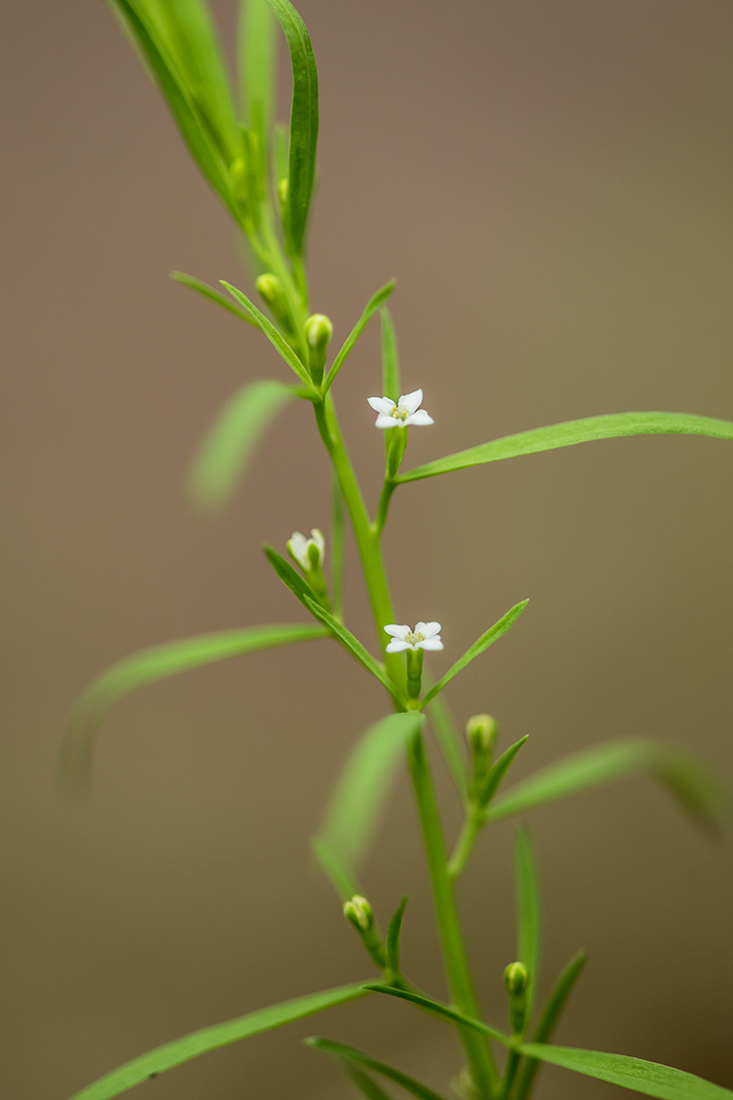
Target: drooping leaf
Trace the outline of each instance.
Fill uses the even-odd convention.
[[[391,1100],[390,1096],[374,1081],[355,1064],[342,1058],[342,1064],[345,1072],[357,1088],[370,1100]]]
[[[261,311],[239,290],[222,279],[221,283],[250,315],[261,330],[267,337],[285,361],[304,383],[310,392],[314,392],[310,377],[304,365],[281,334]]]
[[[334,474],[332,481],[332,518],[331,541],[331,591],[334,616],[339,622],[343,620],[344,555],[345,527],[344,501],[337,479]]]
[[[519,1047],[522,1054],[662,1100],[732,1100],[733,1092],[689,1073],[671,1067],[629,1056],[543,1044],[527,1043]]]
[[[61,787],[70,793],[80,793],[88,788],[94,744],[96,735],[107,712],[116,701],[138,687],[196,667],[237,655],[328,636],[326,630],[312,625],[285,624],[273,626],[261,626],[200,635],[148,648],[117,662],[94,681],[75,704],[68,721],[59,757],[58,776]]]
[[[522,826],[516,829],[515,850],[517,889],[517,926],[518,960],[526,966],[529,976],[526,994],[525,1026],[531,1020],[532,1007],[538,972],[540,923],[539,894],[534,857],[528,833]]]
[[[546,1007],[534,1036],[533,1043],[547,1043],[550,1039],[560,1015],[576,981],[584,968],[586,960],[585,952],[580,951],[570,962],[561,975]],[[539,1064],[537,1059],[526,1059],[516,1092],[515,1100],[526,1100],[530,1092]]]
[[[490,802],[519,751],[524,745],[528,739],[528,735],[525,735],[507,749],[496,761],[491,767],[484,780],[478,793],[478,801],[480,805],[486,805]]]
[[[276,64],[276,23],[272,10],[265,0],[240,0],[238,58],[243,108],[249,131],[254,136],[256,165],[255,170],[259,184],[258,190],[262,196],[267,195],[267,168],[270,156],[270,136],[274,111]]]
[[[409,896],[404,894],[398,907],[390,921],[386,938],[386,952],[388,965],[393,974],[400,974],[400,942],[402,923],[405,910],[409,900]]]
[[[296,257],[302,256],[315,174],[318,130],[319,125],[318,102],[318,74],[312,46],[306,25],[289,0],[267,0],[282,27],[290,51],[293,79],[293,93],[291,110],[287,199],[285,221],[286,245],[289,255]]]
[[[451,1007],[414,992],[381,983],[370,982],[364,985],[365,990],[372,992],[380,993],[410,1002],[436,1015],[459,1025],[468,1027],[500,1042],[505,1045],[510,1046],[512,1042],[511,1038],[500,1030],[464,1014]]]
[[[381,322],[382,352],[383,395],[397,402],[401,393],[401,389],[398,352],[394,327],[388,307],[382,307],[380,311]]]
[[[373,725],[363,734],[352,751],[337,783],[318,835],[334,851],[349,865],[356,866],[369,847],[398,765],[403,756],[407,739],[421,728],[425,716],[414,712],[392,714]]]
[[[436,697],[428,704],[428,711],[442,753],[455,783],[464,806],[468,805],[468,780],[465,759],[461,752],[460,740],[450,710],[442,697]]]
[[[357,323],[354,327],[336,356],[324,382],[324,393],[329,389],[347,357],[372,315],[392,293],[397,282],[393,280],[378,291],[369,301]]]
[[[591,417],[536,429],[497,439],[429,463],[397,476],[397,482],[413,481],[498,460],[602,439],[647,434],[693,434],[733,440],[733,422],[686,414],[659,412],[632,412]]]
[[[191,501],[202,511],[211,513],[220,511],[231,499],[262,437],[285,403],[294,397],[293,389],[275,380],[261,380],[243,386],[226,403],[209,430],[194,461],[188,481],[188,490]]]
[[[212,287],[200,280],[184,273],[175,271],[170,274],[173,279],[205,298],[213,302],[252,326],[259,327],[251,315],[246,313]]]
[[[311,1037],[305,1040],[306,1045],[330,1054],[338,1058],[364,1066],[394,1082],[420,1100],[444,1100],[438,1094],[413,1078],[390,1066],[374,1059],[357,1049],[338,1042],[318,1037]]]
[[[493,801],[487,812],[487,821],[493,821],[525,812],[547,802],[636,773],[648,773],[661,782],[676,798],[698,825],[715,832],[718,827],[719,792],[697,763],[680,750],[651,740],[640,739],[609,742],[571,755],[531,775]]]
[[[311,842],[311,848],[314,855],[342,902],[349,900],[355,895],[362,893],[358,880],[353,869],[346,864],[331,847],[318,837],[312,837]]]
[[[235,1042],[298,1020],[326,1009],[362,997],[365,992],[363,984],[356,983],[302,997],[252,1012],[239,1018],[194,1032],[184,1037],[165,1044],[131,1061],[103,1077],[74,1095],[70,1100],[109,1100],[146,1080],[196,1057]]]
[[[421,708],[425,707],[447,684],[459,672],[477,656],[487,649],[492,643],[505,634],[519,617],[527,605],[528,600],[524,600],[512,608],[496,623],[479,638],[427,693],[421,703]]]

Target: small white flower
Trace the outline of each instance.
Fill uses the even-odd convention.
[[[421,388],[409,394],[400,396],[398,404],[386,397],[372,397],[367,400],[370,406],[379,414],[376,421],[376,427],[385,429],[397,426],[418,425],[426,425],[435,423],[425,410],[418,409],[423,399],[423,392]]]
[[[323,562],[325,554],[325,540],[321,531],[317,529],[311,529],[311,539],[307,539],[301,532],[294,532],[287,544],[290,554],[305,571],[310,571],[311,565],[309,554],[310,546],[315,545],[319,553],[319,564]]]
[[[391,653],[401,652],[409,649],[415,651],[419,649],[428,650],[443,650],[443,644],[440,637],[441,624],[437,622],[418,622],[413,632],[407,625],[390,624],[384,627],[385,632],[392,636],[393,640],[388,643],[386,652]]]

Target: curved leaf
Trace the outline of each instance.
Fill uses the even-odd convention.
[[[434,1014],[459,1025],[468,1027],[500,1042],[507,1046],[512,1046],[512,1040],[508,1035],[493,1027],[466,1015],[451,1007],[411,991],[380,983],[367,983],[363,988],[368,991],[380,993],[410,1002]]]
[[[221,511],[231,498],[262,437],[284,404],[294,397],[293,389],[275,380],[264,380],[247,384],[237,391],[226,403],[209,430],[194,462],[188,481],[188,491],[193,504],[206,513]]]
[[[733,422],[687,414],[660,412],[632,412],[605,415],[581,419],[519,433],[491,441],[426,464],[398,476],[395,480],[400,483],[418,480],[461,469],[498,460],[602,439],[647,434],[690,434],[733,440]]]
[[[311,1037],[305,1040],[306,1045],[333,1055],[337,1058],[362,1065],[394,1082],[420,1100],[444,1100],[438,1094],[416,1080],[386,1064],[373,1059],[355,1048],[330,1040],[318,1037]]]
[[[74,1095],[70,1100],[108,1100],[152,1077],[203,1054],[240,1040],[303,1018],[333,1006],[353,1000],[364,995],[365,989],[362,984],[356,983],[302,997],[252,1012],[239,1018],[194,1032],[182,1038],[158,1047],[101,1078]]]
[[[309,374],[302,362],[281,334],[262,312],[238,289],[222,279],[221,283],[253,319],[256,324],[267,337],[285,361],[304,383],[311,394],[315,394]]]
[[[732,1100],[733,1092],[684,1071],[629,1056],[542,1044],[521,1044],[520,1051],[524,1055],[557,1065],[662,1100]]]
[[[240,5],[238,59],[243,106],[248,126],[255,136],[257,148],[257,170],[262,195],[267,194],[267,166],[269,162],[270,138],[275,99],[276,63],[276,23],[272,10],[265,0],[242,0]]]
[[[95,739],[106,713],[115,702],[138,687],[199,666],[242,654],[328,636],[323,629],[312,625],[286,624],[239,629],[200,635],[148,648],[117,662],[94,681],[75,704],[68,721],[59,757],[58,776],[60,785],[70,793],[80,793],[88,788]]]
[[[517,959],[525,965],[529,975],[526,994],[525,1028],[531,1019],[533,1002],[538,977],[540,933],[540,917],[539,894],[534,856],[528,832],[520,826],[516,831],[515,842],[515,854],[517,889],[517,928],[518,952]]]
[[[376,292],[367,304],[361,316],[337,354],[330,368],[323,387],[324,393],[330,388],[348,355],[373,314],[392,293],[397,281],[393,280]]]
[[[580,951],[570,962],[560,976],[541,1019],[532,1042],[539,1043],[547,1043],[561,1014],[565,1004],[573,988],[585,965],[586,959],[585,953]],[[537,1059],[529,1058],[525,1063],[514,1100],[527,1100],[539,1065]]]
[[[259,327],[251,315],[245,312],[209,285],[195,277],[174,270],[170,275],[174,280],[203,297],[213,302],[252,326]]]

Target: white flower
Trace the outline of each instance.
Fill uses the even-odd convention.
[[[440,638],[441,623],[435,622],[418,622],[413,632],[407,625],[399,625],[391,624],[384,627],[385,632],[392,636],[393,640],[388,643],[386,652],[391,653],[401,652],[409,649],[415,651],[419,649],[428,650],[443,650],[443,644]]]
[[[306,539],[302,533],[294,532],[287,544],[290,554],[305,571],[311,571],[311,563],[309,555],[310,546],[315,546],[319,554],[319,564],[323,562],[325,554],[325,540],[321,531],[317,529],[311,529],[311,539]]]
[[[426,425],[435,423],[425,410],[418,409],[423,399],[423,392],[421,388],[407,395],[401,395],[397,404],[388,397],[374,397],[367,399],[370,406],[379,414],[375,425],[379,428],[392,428],[396,426],[419,425]]]

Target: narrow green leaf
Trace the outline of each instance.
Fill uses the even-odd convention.
[[[370,1100],[391,1100],[388,1094],[355,1064],[343,1059],[342,1064],[345,1072],[349,1077],[357,1088]]]
[[[400,942],[402,923],[405,909],[410,897],[406,894],[402,899],[390,922],[386,938],[386,952],[389,967],[394,975],[400,973]]]
[[[313,837],[311,841],[311,848],[322,869],[331,883],[342,902],[349,900],[355,895],[362,893],[357,879],[352,869],[345,864],[331,847],[318,837]]]
[[[221,283],[252,317],[257,325],[270,341],[285,361],[304,383],[309,391],[315,395],[309,374],[303,364],[281,334],[261,311],[239,290],[222,279]]]
[[[281,555],[267,544],[263,544],[265,555],[278,576],[302,604],[307,607],[306,599],[317,601],[316,594],[301,574]]]
[[[316,1049],[323,1051],[341,1059],[362,1065],[394,1082],[420,1100],[443,1100],[440,1096],[424,1085],[405,1074],[384,1063],[377,1061],[359,1050],[341,1043],[318,1037],[312,1037],[305,1040],[306,1044]]]
[[[398,765],[402,759],[407,740],[420,729],[424,721],[424,716],[414,711],[389,715],[366,730],[352,751],[337,783],[318,835],[342,859],[351,866],[356,866],[370,845]]]
[[[435,697],[429,704],[429,715],[442,753],[456,786],[464,806],[468,805],[468,781],[465,758],[461,751],[462,746],[456,727],[449,709],[442,697]]]
[[[648,434],[693,434],[733,440],[733,423],[711,418],[677,413],[655,412],[632,412],[591,417],[532,430],[497,439],[429,463],[398,476],[397,482],[409,482],[502,459],[608,438]]]
[[[248,127],[255,136],[259,151],[258,168],[262,193],[266,194],[271,130],[274,112],[276,65],[276,23],[272,10],[265,0],[242,0],[240,5],[238,57],[243,107]]]
[[[258,1010],[236,1019],[197,1031],[148,1052],[103,1077],[74,1095],[71,1100],[109,1100],[146,1080],[196,1057],[248,1037],[273,1029],[340,1004],[356,999],[364,995],[364,984],[356,983],[303,997]]]
[[[525,735],[506,750],[491,767],[484,780],[478,795],[479,804],[485,806],[490,802],[517,754],[529,738]]]
[[[382,350],[383,395],[397,402],[401,394],[401,390],[398,351],[393,323],[388,308],[384,306],[380,311],[381,322]]]
[[[526,966],[529,977],[526,995],[525,1027],[531,1019],[532,1007],[538,977],[540,921],[539,895],[534,857],[529,836],[526,830],[521,826],[516,829],[515,844],[516,876],[517,882],[517,926],[518,960]]]
[[[427,693],[421,704],[421,708],[425,707],[447,684],[459,672],[477,656],[487,649],[491,644],[507,632],[522,613],[527,605],[528,600],[524,600],[508,611],[503,617],[481,636]]]
[[[332,479],[332,519],[331,542],[331,592],[334,617],[339,621],[343,620],[344,557],[345,547],[345,517],[344,502],[335,474]]]
[[[545,1043],[549,1041],[571,991],[585,965],[586,959],[585,953],[580,951],[570,962],[561,975],[541,1019],[534,1037],[534,1043]],[[525,1063],[514,1100],[525,1100],[529,1095],[539,1064],[538,1060],[529,1058]]]
[[[293,92],[291,112],[287,203],[285,222],[287,252],[294,257],[302,256],[310,204],[315,176],[317,141],[319,124],[318,103],[318,74],[312,46],[306,25],[289,0],[267,0],[281,25],[290,51],[293,79]]]
[[[512,1039],[507,1035],[499,1030],[471,1017],[467,1016],[453,1008],[414,992],[379,983],[371,983],[364,984],[364,990],[380,993],[410,1002],[434,1014],[459,1025],[468,1027],[498,1041],[507,1046],[512,1046]]]
[[[691,1074],[671,1067],[629,1056],[550,1045],[530,1043],[520,1046],[521,1053],[622,1087],[664,1100],[732,1100],[733,1092]]]
[[[344,362],[373,314],[392,293],[396,285],[396,281],[392,280],[377,292],[369,301],[357,323],[354,327],[336,356],[324,383],[324,392],[328,391]]]
[[[116,663],[95,680],[75,704],[68,721],[59,757],[58,777],[61,787],[71,793],[80,793],[88,789],[95,738],[107,712],[116,701],[138,687],[196,667],[237,655],[328,636],[324,629],[309,625],[294,624],[245,628],[195,636],[145,649]]]
[[[170,273],[173,279],[205,298],[213,302],[252,326],[259,327],[251,315],[243,311],[209,285],[196,278],[178,271]]]
[[[715,786],[705,775],[699,765],[686,754],[675,748],[649,740],[640,739],[615,741],[598,745],[565,758],[533,774],[494,800],[487,810],[487,821],[493,821],[525,812],[547,802],[636,773],[648,773],[665,785],[697,823],[713,832],[719,827],[718,817],[719,794]]]

